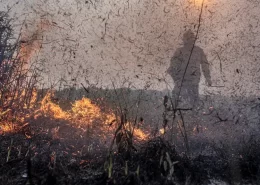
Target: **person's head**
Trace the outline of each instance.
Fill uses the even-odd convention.
[[[190,30],[186,31],[183,35],[183,42],[185,45],[188,44],[193,44],[195,40],[196,37],[194,33]]]

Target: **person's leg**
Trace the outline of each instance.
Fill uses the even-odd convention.
[[[192,93],[191,100],[192,112],[191,116],[192,115],[193,124],[195,127],[193,128],[196,128],[196,132],[199,133],[201,129],[200,130],[200,125],[198,117],[198,113],[199,101],[199,85],[192,85],[191,88],[191,95]]]
[[[175,84],[172,94],[172,99],[174,106],[173,104],[173,109],[176,109],[178,105],[179,100],[180,101],[179,97],[180,93],[180,84],[179,83],[175,83]]]

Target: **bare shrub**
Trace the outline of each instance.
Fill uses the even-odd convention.
[[[2,124],[15,123],[19,123],[23,122],[24,116],[27,111],[34,106],[37,98],[36,95],[36,85],[38,74],[37,64],[33,63],[29,64],[27,58],[24,58],[22,54],[22,50],[26,49],[26,41],[20,41],[21,35],[15,38],[14,33],[14,29],[12,25],[12,19],[9,18],[7,12],[0,12],[0,110],[1,114],[0,116],[0,120]]]

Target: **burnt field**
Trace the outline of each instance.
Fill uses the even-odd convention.
[[[11,111],[6,112],[2,117],[1,128],[1,149],[0,184],[233,184],[237,183],[246,184],[258,184],[260,158],[259,139],[256,128],[245,123],[247,114],[241,115],[239,121],[229,114],[236,114],[236,111],[226,113],[218,107],[208,109],[206,114],[206,107],[195,113],[203,120],[197,127],[190,117],[199,120],[194,113],[183,112],[183,123],[181,119],[180,114],[176,113],[176,118],[171,119],[172,114],[161,105],[161,109],[154,109],[151,113],[159,117],[160,122],[156,124],[152,119],[148,119],[147,108],[134,113],[126,110],[137,96],[133,95],[139,93],[125,89],[117,90],[119,94],[128,92],[128,97],[132,97],[126,105],[124,109],[120,108],[121,103],[116,102],[113,96],[106,90],[107,97],[101,89],[98,94],[96,89],[89,89],[94,95],[84,94],[90,98],[76,97],[75,101],[66,99],[64,91],[54,94],[46,91],[43,95],[36,94],[33,108],[25,110],[26,114],[21,114],[14,120],[7,122],[2,118],[12,119]],[[158,96],[162,96],[161,100],[165,100],[161,93],[152,96],[151,92],[146,92],[141,96],[148,97],[150,102],[158,100]],[[238,109],[242,112],[253,112],[252,106],[252,100],[246,100],[242,103],[251,102],[248,108]],[[166,126],[164,120],[169,120]],[[206,100],[204,106],[208,105]]]

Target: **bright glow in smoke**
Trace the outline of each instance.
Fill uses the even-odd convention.
[[[193,0],[195,5],[198,6],[202,6],[203,2],[205,5],[206,1],[204,0]]]

